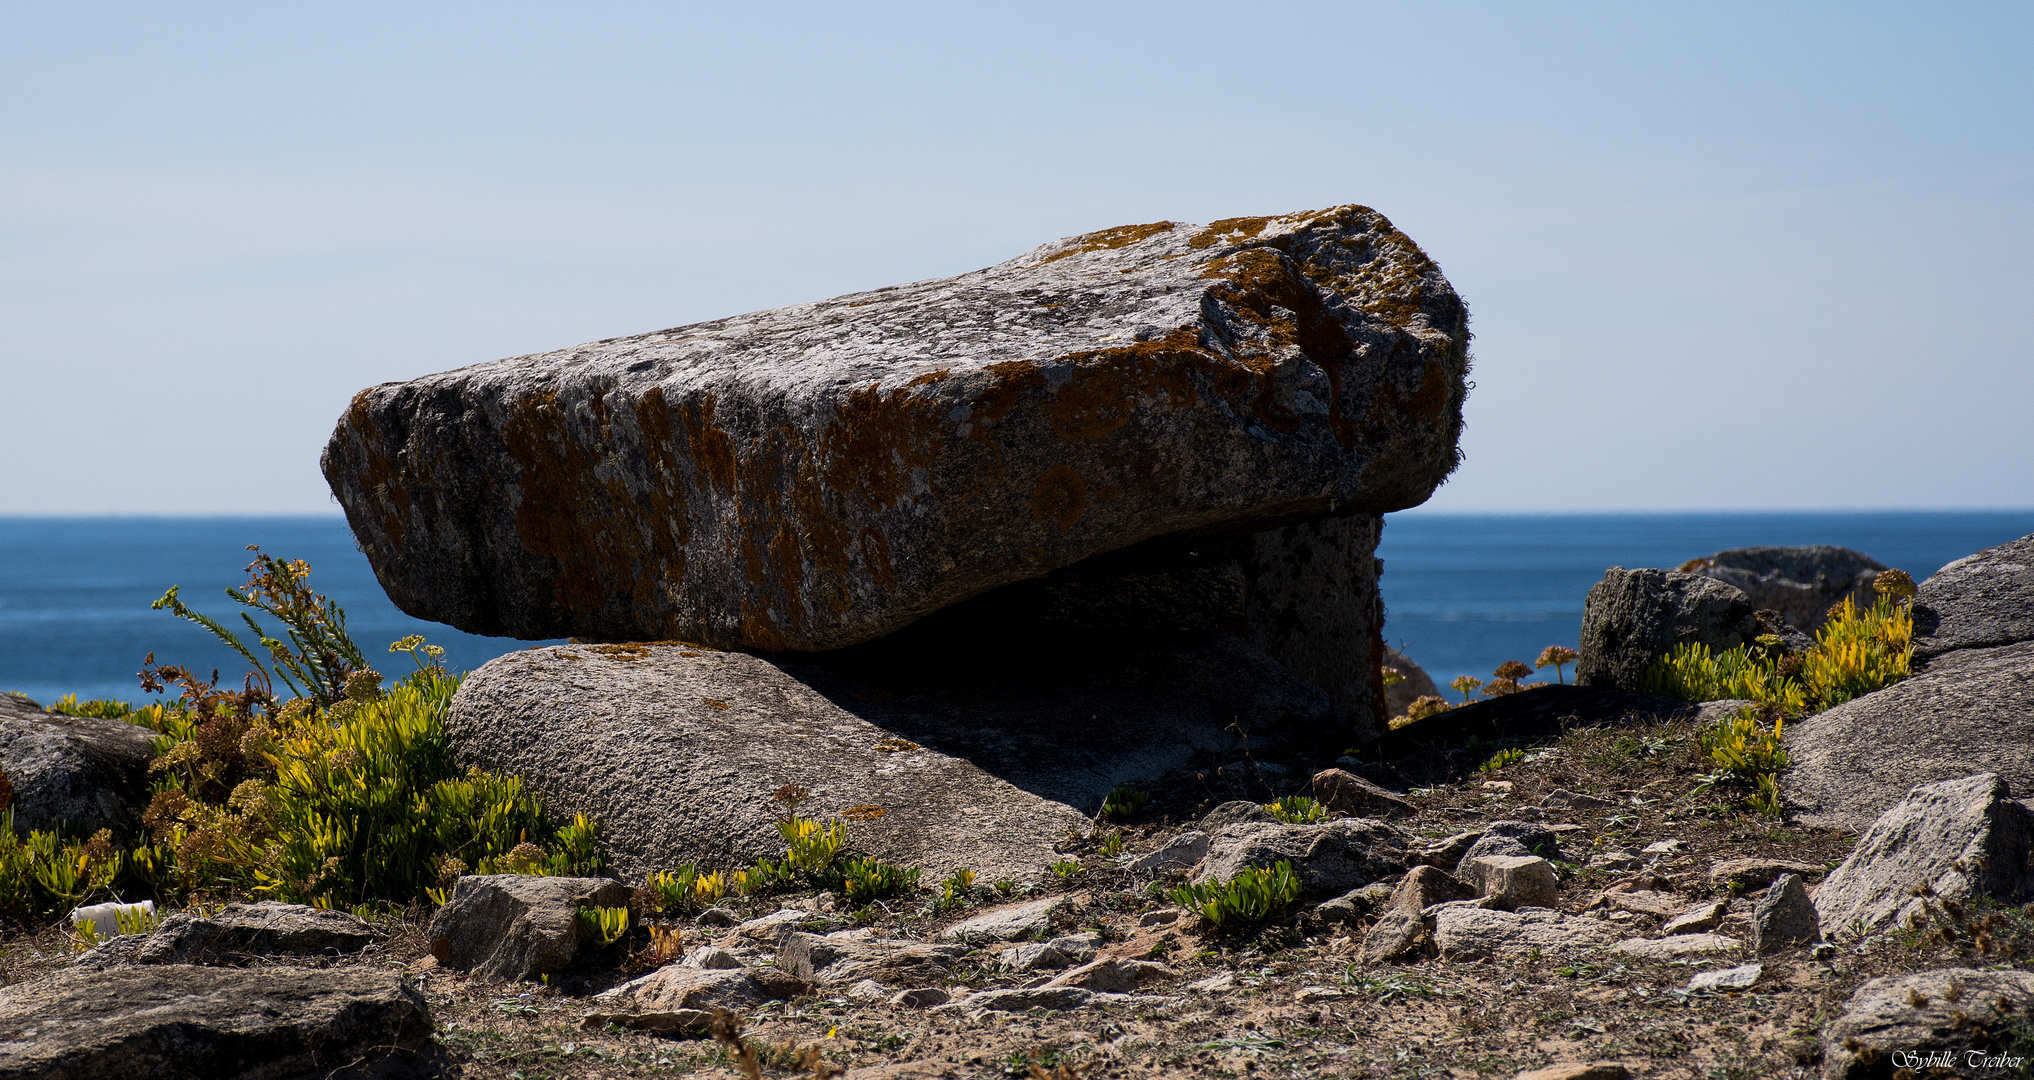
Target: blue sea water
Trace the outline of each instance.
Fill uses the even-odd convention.
[[[0,690],[18,690],[45,704],[65,694],[142,701],[135,676],[147,654],[237,679],[247,665],[201,630],[148,606],[171,585],[180,585],[185,602],[238,628],[237,608],[222,591],[245,580],[248,544],[313,565],[310,583],[346,608],[353,637],[372,654],[399,637],[419,632],[444,647],[453,670],[470,669],[531,642],[473,636],[405,616],[386,599],[340,518],[56,519],[0,518]],[[2033,511],[1593,515],[1463,515],[1413,512],[1389,516],[1380,553],[1385,562],[1386,637],[1442,684],[1462,673],[1486,677],[1505,659],[1531,660],[1549,643],[1576,644],[1585,593],[1608,565],[1672,567],[1722,549],[1759,544],[1836,544],[1855,548],[1921,578],[1961,556],[2034,532]],[[408,658],[388,657],[380,669],[398,674]]]

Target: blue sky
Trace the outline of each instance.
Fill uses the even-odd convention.
[[[1164,218],[1193,221],[1361,202],[1381,209],[1436,257],[1472,307],[1476,362],[1462,469],[1427,505],[1442,510],[2034,506],[2034,319],[2034,8],[2027,5],[1103,4],[1011,5],[230,5],[0,5],[0,514],[336,512],[316,471],[317,452],[355,389],[465,364],[977,268],[1065,234]]]

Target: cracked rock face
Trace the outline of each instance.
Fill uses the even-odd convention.
[[[1253,534],[1339,516],[1369,517],[1421,503],[1455,465],[1468,358],[1466,309],[1435,264],[1379,213],[1350,205],[1281,217],[1127,226],[1055,242],[983,271],[475,366],[361,392],[339,421],[322,468],[387,593],[406,612],[480,634],[626,641],[682,639],[725,648],[822,652],[877,638],[956,602],[1153,538]]]

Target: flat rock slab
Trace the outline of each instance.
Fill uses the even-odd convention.
[[[1742,940],[1711,933],[1692,933],[1652,939],[1633,938],[1618,942],[1613,950],[1620,954],[1644,959],[1667,960],[1685,956],[1735,951],[1744,947]]]
[[[2034,972],[1953,968],[1872,979],[1858,988],[1840,1015],[1823,1030],[1824,1077],[1828,1080],[1866,1080],[1908,1069],[1920,1076],[1932,1072],[1925,1055],[1941,1053],[1934,1065],[1948,1065],[1948,1075],[1979,1077],[2019,1075],[2027,1056],[2023,1032],[2029,1010],[2034,1007]],[[2008,1064],[1995,1060],[2006,1053],[2020,1057],[2020,1063]]]
[[[1929,665],[1938,657],[1957,650],[1991,648],[2034,640],[2034,535],[1973,554],[1946,565],[1919,585],[1913,604],[1915,627],[1913,655],[1916,664]]]
[[[271,1080],[309,1076],[362,1076],[396,1051],[418,1046],[433,1027],[423,996],[391,973],[338,969],[248,969],[163,965],[92,970],[68,969],[44,978],[0,988],[0,1078],[51,1080],[102,1080],[107,1077],[208,1077]]]
[[[684,863],[731,868],[780,854],[778,788],[795,783],[812,793],[801,814],[848,817],[853,845],[890,863],[923,868],[931,881],[966,866],[990,879],[1041,880],[1069,828],[1085,828],[1108,792],[1119,784],[1154,792],[1242,749],[1232,723],[1252,732],[1334,715],[1323,692],[1229,636],[1139,649],[1058,640],[921,642],[909,633],[889,642],[823,658],[775,659],[670,643],[542,648],[497,658],[466,678],[446,721],[460,760],[519,775],[554,814],[585,813],[602,824],[611,867],[630,880]]]
[[[826,650],[884,636],[931,610],[1153,537],[1219,528],[1243,531],[1345,513],[1377,514],[1420,504],[1455,466],[1469,344],[1466,309],[1434,263],[1379,213],[1350,206],[1284,216],[1128,226],[1054,242],[982,271],[476,366],[361,392],[337,424],[322,467],[383,587],[402,610],[479,634],[629,640],[676,638],[766,650]]]
[[[1001,907],[972,917],[949,928],[940,936],[944,939],[966,943],[1005,942],[1031,938],[1049,931],[1052,911],[1064,902],[1057,897]]]
[[[1792,766],[1781,778],[1782,794],[1806,824],[1861,832],[1904,797],[1911,787],[1987,772],[1997,774],[2017,792],[2034,794],[2034,641],[1988,649],[1964,649],[1942,655],[1921,672],[1893,685],[1804,719],[1786,729]]]
[[[1558,959],[1575,956],[1616,941],[1620,929],[1615,924],[1601,920],[1572,916],[1548,909],[1530,909],[1520,912],[1507,912],[1468,906],[1447,906],[1433,913],[1433,940],[1443,960],[1473,960],[1488,957],[1505,960],[1525,959],[1536,952],[1544,958]]]
[[[154,756],[153,732],[122,720],[75,717],[46,712],[27,699],[0,692],[0,771],[11,785],[15,825],[21,829],[51,830],[61,821],[67,833],[88,835],[105,827],[123,839],[141,832],[140,816],[150,799],[149,765]]]
[[[382,940],[385,935],[367,922],[346,912],[270,901],[230,904],[212,916],[177,911],[164,916],[159,926],[149,934],[123,935],[93,948],[75,961],[80,968],[124,963],[147,964],[237,964],[270,957],[330,957],[352,954]]]

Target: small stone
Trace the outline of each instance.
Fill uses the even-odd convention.
[[[515,875],[471,875],[458,878],[449,902],[433,916],[426,934],[434,943],[442,938],[447,944],[439,962],[489,980],[515,981],[563,970],[594,940],[578,916],[579,907],[622,907],[628,903],[628,887],[612,879]]]
[[[770,944],[777,944],[787,935],[815,917],[813,913],[792,908],[785,908],[771,914],[739,923],[732,929],[735,935]]]
[[[1476,886],[1479,895],[1492,901],[1490,907],[1500,910],[1513,911],[1525,906],[1551,908],[1558,906],[1558,877],[1549,861],[1538,856],[1489,855],[1466,860],[1458,872],[1460,877]]]
[[[1458,866],[1470,848],[1483,838],[1481,830],[1456,834],[1436,844],[1429,845],[1421,849],[1415,854],[1414,859],[1418,863],[1435,867],[1444,871],[1451,871]]]
[[[1695,906],[1669,920],[1660,930],[1663,936],[1705,932],[1715,929],[1721,922],[1728,910],[1728,903],[1718,901]]]
[[[1311,781],[1313,797],[1331,811],[1367,817],[1387,817],[1409,815],[1415,809],[1405,797],[1342,769],[1327,769],[1316,774]]]
[[[1823,961],[1835,958],[1839,950],[1836,945],[1826,942],[1812,946],[1811,957],[1816,960]]]
[[[1426,910],[1434,905],[1474,896],[1475,887],[1431,866],[1417,866],[1405,875],[1384,905],[1382,914],[1365,935],[1361,957],[1368,964],[1408,958],[1422,951],[1431,938]]]
[[[1507,795],[1511,793],[1514,787],[1514,782],[1509,780],[1490,780],[1482,782],[1482,788],[1487,792],[1493,792],[1503,795]]]
[[[1435,912],[1433,933],[1435,943],[1443,960],[1473,960],[1488,957],[1504,960],[1523,960],[1537,953],[1544,959],[1559,959],[1587,952],[1615,940],[1617,929],[1599,920],[1582,918],[1547,909],[1535,908],[1516,913],[1482,909],[1471,906],[1449,906]]]
[[[1743,942],[1725,935],[1705,934],[1686,934],[1654,939],[1629,939],[1618,943],[1612,948],[1618,953],[1639,958],[1664,960],[1689,955],[1737,950],[1743,947]]]
[[[971,995],[961,1001],[938,1007],[941,1011],[959,1008],[972,1012],[1025,1012],[1034,1008],[1069,1010],[1087,1005],[1098,996],[1096,992],[1076,987],[1039,987],[990,990]]]
[[[1757,982],[1763,971],[1762,965],[1753,963],[1726,969],[1702,972],[1693,976],[1687,985],[1688,990],[1709,990],[1714,991],[1747,989]]]
[[[1086,962],[1094,956],[1101,939],[1093,933],[1058,937],[1046,942],[1019,944],[1003,950],[998,956],[998,962],[1002,967],[1024,972],[1059,969]]]
[[[1132,873],[1144,875],[1158,874],[1168,871],[1190,869],[1208,853],[1210,841],[1209,833],[1193,830],[1175,836],[1155,851],[1137,856],[1126,856],[1119,860],[1119,865]]]
[[[941,936],[947,940],[970,942],[999,942],[1014,941],[1045,933],[1049,930],[1052,910],[1059,905],[1060,899],[1052,898],[998,908],[972,917],[947,929]]]
[[[967,952],[967,945],[932,945],[897,939],[877,939],[853,933],[823,935],[795,932],[785,935],[777,950],[776,966],[802,979],[820,985],[852,984],[868,978],[891,986],[924,985],[942,981],[948,976],[952,964]]]
[[[1641,853],[1646,855],[1663,856],[1676,856],[1686,853],[1690,850],[1690,846],[1686,841],[1679,839],[1669,839],[1652,843],[1643,848]]]
[[[1406,866],[1406,838],[1393,827],[1381,821],[1364,818],[1344,818],[1317,824],[1249,823],[1225,826],[1212,835],[1210,850],[1191,876],[1193,884],[1229,881],[1246,868],[1268,866],[1282,860],[1290,861],[1300,883],[1302,899],[1316,902],[1346,893],[1351,889],[1402,872]]]
[[[1233,972],[1225,971],[1216,975],[1186,984],[1185,989],[1192,991],[1207,993],[1226,991],[1232,989],[1235,984],[1235,977]]]
[[[1824,872],[1824,867],[1787,860],[1759,857],[1748,857],[1723,860],[1712,865],[1710,876],[1713,880],[1742,891],[1768,886],[1784,874],[1792,873],[1818,879]]]
[[[1774,883],[1754,909],[1752,916],[1752,936],[1755,950],[1761,955],[1803,945],[1818,943],[1822,939],[1816,907],[1808,896],[1802,878],[1796,874],[1787,874]]]
[[[1175,972],[1164,964],[1137,960],[1129,960],[1111,956],[1103,956],[1062,973],[1046,983],[1047,987],[1071,986],[1104,993],[1130,993],[1143,981],[1171,977]]]
[[[1606,1062],[1590,1063],[1561,1063],[1539,1069],[1525,1071],[1518,1074],[1515,1080],[1629,1080],[1630,1073],[1622,1063]]]
[[[714,927],[729,927],[736,926],[742,921],[740,915],[731,909],[716,906],[705,909],[697,917],[697,922],[703,926]]]
[[[685,956],[681,963],[693,967],[711,970],[737,969],[745,966],[741,960],[726,949],[713,946],[702,946],[693,950]]]
[[[1604,808],[1614,805],[1611,801],[1597,797],[1574,792],[1564,788],[1557,788],[1542,799],[1541,807],[1551,809],[1595,809]]]
[[[1202,817],[1199,823],[1201,829],[1211,833],[1224,826],[1247,822],[1276,822],[1276,818],[1260,804],[1244,800],[1234,800],[1218,805]]]
[[[1150,927],[1171,925],[1177,922],[1185,913],[1179,908],[1166,908],[1155,911],[1147,912],[1140,916],[1138,926],[1143,927]]]
[[[1554,834],[1543,825],[1521,820],[1503,820],[1489,823],[1478,840],[1470,846],[1463,856],[1464,861],[1485,855],[1543,856],[1550,859],[1561,857]]]
[[[1645,864],[1643,859],[1627,851],[1612,850],[1592,855],[1587,865],[1589,869],[1613,872],[1620,872],[1634,869]]]
[[[870,979],[863,979],[849,986],[845,996],[851,1000],[867,1004],[871,1004],[883,1001],[888,997],[890,990],[882,984]]]
[[[888,1002],[893,1006],[905,1008],[930,1008],[947,1003],[951,999],[948,991],[938,987],[925,987],[900,991],[890,997]]]

